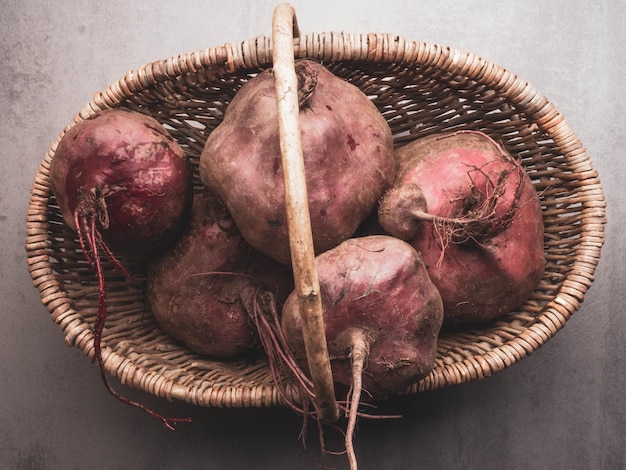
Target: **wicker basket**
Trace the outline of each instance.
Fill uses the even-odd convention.
[[[443,130],[475,129],[488,134],[521,160],[541,196],[545,229],[546,270],[540,284],[522,308],[503,319],[480,327],[443,333],[439,339],[436,366],[429,376],[405,392],[414,393],[481,379],[503,370],[533,352],[550,339],[579,307],[592,281],[604,239],[605,203],[601,183],[583,146],[557,109],[525,80],[478,56],[442,46],[410,41],[396,35],[329,33],[300,35],[293,17],[293,56],[322,61],[333,73],[353,83],[372,99],[391,127],[397,145]],[[64,333],[66,343],[93,355],[93,328],[98,302],[98,282],[82,255],[75,235],[64,223],[50,190],[49,167],[60,139],[71,126],[104,108],[124,107],[149,114],[165,125],[187,152],[196,170],[196,185],[200,185],[197,172],[198,158],[208,134],[220,123],[227,106],[242,84],[262,69],[272,66],[272,39],[262,36],[242,42],[171,57],[128,72],[124,77],[93,97],[50,147],[35,178],[28,211],[26,245],[28,268],[42,301]],[[105,263],[108,297],[108,318],[102,341],[105,369],[131,387],[162,397],[210,407],[263,407],[283,404],[265,360],[217,361],[191,353],[160,330],[145,307],[142,282],[121,276]],[[131,269],[141,270],[140,260],[124,259]],[[288,392],[297,395],[295,387]]]

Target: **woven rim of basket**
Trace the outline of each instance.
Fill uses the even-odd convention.
[[[568,172],[560,176],[571,182],[576,194],[567,200],[577,207],[568,222],[576,225],[574,257],[567,262],[567,272],[554,292],[511,318],[491,325],[485,332],[473,330],[471,347],[458,348],[454,341],[441,337],[437,365],[431,374],[405,392],[412,393],[478,380],[498,372],[520,360],[540,347],[560,330],[579,307],[592,281],[604,240],[605,202],[600,181],[583,146],[557,109],[527,82],[504,69],[476,55],[437,45],[411,41],[392,34],[354,34],[329,32],[308,34],[294,40],[295,58],[311,58],[327,64],[337,63],[382,64],[431,69],[467,78],[497,93],[551,140]],[[188,76],[225,77],[243,71],[254,71],[271,65],[271,40],[263,35],[234,45],[229,44],[168,58],[130,71],[121,79],[95,96],[73,119],[50,147],[35,178],[28,209],[26,246],[28,269],[52,318],[64,330],[66,342],[81,349],[88,355],[93,355],[92,324],[85,319],[73,296],[67,293],[55,273],[55,264],[51,257],[49,166],[61,137],[71,126],[100,110],[123,105],[128,98],[168,82],[184,82]],[[232,380],[228,377],[236,367],[245,368],[249,365],[221,367],[219,362],[195,360],[193,365],[211,369],[210,379],[190,383],[185,380],[186,369],[173,373],[153,367],[145,368],[142,355],[151,348],[149,336],[144,352],[120,345],[113,351],[104,344],[103,357],[107,371],[132,387],[169,399],[177,399],[203,406],[259,407],[281,404],[282,400],[275,387],[265,379],[262,364],[252,366],[260,371],[259,377]]]

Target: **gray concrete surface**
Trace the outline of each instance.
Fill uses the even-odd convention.
[[[0,149],[3,169],[0,179],[0,469],[273,469],[320,468],[315,438],[304,451],[298,442],[301,420],[284,409],[250,410],[199,409],[179,403],[169,404],[129,390],[128,394],[174,414],[192,414],[195,421],[172,432],[111,398],[101,385],[96,368],[78,351],[65,345],[59,328],[51,321],[26,270],[23,245],[29,189],[43,155],[60,130],[91,97],[130,70],[156,59],[270,33],[274,1],[119,1],[97,2],[4,0],[0,17],[0,112]],[[624,309],[624,200],[626,196],[624,153],[624,97],[626,34],[626,3],[621,0],[568,1],[365,1],[295,0],[295,4],[302,31],[392,32],[413,39],[443,44],[477,53],[523,76],[557,105],[588,149],[601,176],[608,205],[606,242],[595,282],[584,303],[565,328],[536,353],[503,372],[483,381],[398,400],[383,406],[384,411],[403,414],[402,420],[361,422],[355,441],[362,469],[626,469],[626,385]],[[341,447],[341,437],[330,432],[329,447]],[[328,462],[337,468],[346,468],[340,457]]]

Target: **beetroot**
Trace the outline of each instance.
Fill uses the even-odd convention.
[[[293,288],[291,273],[288,268],[255,251],[245,242],[227,211],[218,199],[208,192],[195,194],[190,223],[172,249],[150,260],[148,267],[148,300],[155,318],[162,329],[197,353],[218,358],[228,358],[240,355],[255,349],[260,345],[254,325],[252,310],[258,307],[257,299],[261,292],[273,294],[283,300]]]
[[[362,388],[371,396],[378,398],[397,393],[427,375],[434,368],[438,334],[442,325],[443,307],[440,295],[430,279],[419,255],[407,242],[382,234],[348,240],[316,257],[326,335],[334,382],[351,388],[352,394],[348,411],[349,420],[346,436],[346,446],[351,462],[354,458],[351,442]],[[298,298],[294,291],[287,300],[282,311],[282,327],[287,342],[296,357],[303,361],[305,352]]]
[[[485,134],[472,131],[461,131],[419,139],[396,150],[398,169],[394,186],[385,196],[379,205],[379,221],[387,233],[409,241],[413,247],[421,253],[431,278],[441,293],[445,308],[445,323],[483,322],[497,318],[519,307],[530,295],[542,276],[544,267],[543,224],[539,198],[530,179],[519,162]]]
[[[114,250],[143,255],[158,251],[175,239],[182,227],[190,206],[192,193],[190,165],[182,149],[157,120],[139,113],[119,108],[99,112],[71,128],[58,145],[50,170],[52,191],[56,198],[66,223],[78,232],[79,236],[88,234],[90,225],[94,224],[100,237]]]
[[[50,167],[51,188],[66,223],[76,231],[84,256],[98,276],[100,291],[97,316],[94,328],[94,354],[100,368],[102,379],[110,393],[123,402],[140,408],[163,421],[169,427],[180,419],[164,418],[138,403],[129,401],[113,390],[106,377],[101,352],[101,339],[106,317],[106,288],[101,266],[101,253],[126,275],[130,275],[119,262],[111,250],[142,256],[163,248],[174,240],[185,223],[192,197],[192,175],[190,165],[182,149],[157,121],[147,116],[120,108],[99,112],[68,130],[59,143]]]
[[[363,384],[369,393],[378,397],[396,393],[425,376],[433,368],[436,349],[436,341],[442,319],[442,304],[438,291],[430,280],[420,256],[408,243],[390,236],[375,235],[350,239],[316,258],[329,352],[336,382],[347,385],[352,383],[352,366],[350,358],[352,342],[349,338],[353,333],[364,335],[369,351]],[[304,357],[303,343],[297,298],[294,292],[285,303],[282,313],[282,324],[286,339],[297,357]]]
[[[320,253],[336,245],[353,234],[359,225],[375,207],[377,201],[392,182],[394,169],[392,136],[388,125],[373,103],[355,86],[335,76],[318,63],[302,59],[296,62],[300,111],[299,115],[311,222],[315,252]],[[238,92],[228,107],[222,123],[209,135],[200,159],[200,174],[202,181],[224,201],[246,240],[254,247],[282,263],[289,264],[290,258],[279,135],[275,86],[272,70],[267,69],[247,82]]]
[[[426,376],[434,368],[437,349],[437,339],[443,318],[443,305],[438,291],[432,282],[418,253],[407,242],[385,235],[373,235],[350,239],[318,256],[316,260],[328,347],[334,382],[350,388],[352,394],[347,411],[349,419],[346,434],[346,449],[352,468],[356,467],[352,440],[362,388],[370,396],[378,398],[397,393]],[[285,339],[295,357],[305,364],[305,350],[298,298],[295,291],[289,296],[283,308],[281,324]]]

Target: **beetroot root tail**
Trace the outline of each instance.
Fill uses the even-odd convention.
[[[192,418],[167,418],[138,402],[129,399],[123,396],[113,388],[108,379],[102,355],[101,342],[107,314],[106,285],[102,268],[99,251],[103,250],[107,258],[113,262],[114,266],[126,275],[133,277],[112,254],[102,239],[97,227],[97,218],[94,212],[79,206],[74,216],[78,239],[85,258],[97,275],[99,287],[98,308],[93,330],[94,336],[94,356],[93,361],[97,362],[102,380],[108,392],[121,402],[139,409],[159,420],[170,430],[174,430],[177,423],[182,422],[190,422]]]
[[[362,376],[365,362],[369,355],[369,340],[365,331],[359,329],[352,332],[351,337],[352,350],[350,355],[352,367],[352,387],[347,410],[348,420],[345,436],[345,445],[347,456],[351,470],[357,470],[358,466],[353,444],[353,438],[356,426],[359,405],[361,400],[362,390]]]

